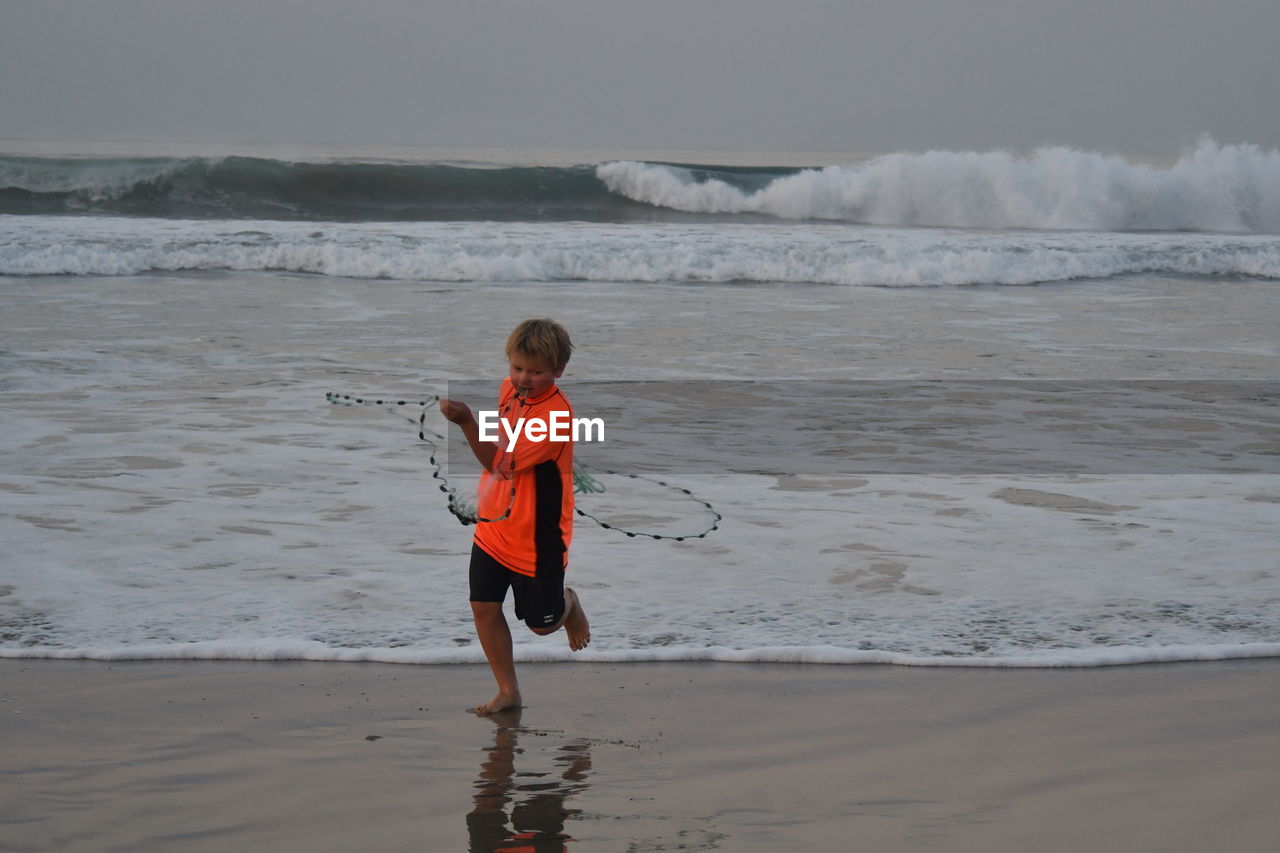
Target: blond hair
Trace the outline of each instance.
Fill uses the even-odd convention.
[[[554,369],[563,368],[569,360],[573,347],[567,332],[559,323],[550,319],[527,319],[518,325],[509,336],[506,346],[506,353],[509,358],[515,353],[537,361]]]

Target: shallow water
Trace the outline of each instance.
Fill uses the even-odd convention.
[[[818,382],[938,381],[972,395],[990,381],[1072,380],[1118,388],[1133,380],[1259,384],[1276,377],[1274,326],[1280,295],[1272,281],[1139,277],[1021,287],[897,289],[787,284],[455,283],[350,279],[296,274],[211,272],[170,275],[4,278],[2,530],[8,547],[0,577],[0,654],[10,656],[201,657],[480,661],[464,597],[470,532],[450,516],[430,477],[429,449],[403,417],[327,404],[326,391],[416,398],[442,392],[452,380],[498,382],[506,331],[524,316],[554,315],[572,331],[578,350],[561,384],[615,383],[696,381],[810,392]],[[1169,440],[1174,464],[1114,469],[1102,454],[1080,473],[974,464],[944,475],[929,467],[802,466],[780,450],[716,467],[714,450],[662,475],[711,503],[724,519],[707,538],[678,542],[631,538],[579,521],[570,570],[593,621],[593,644],[585,656],[599,660],[704,659],[1053,666],[1280,653],[1280,567],[1273,540],[1280,500],[1274,409],[1265,396],[1241,408],[1201,401],[1145,418],[1138,434]],[[707,525],[702,506],[651,482],[600,474],[606,493],[581,497],[581,507],[629,526],[680,536]],[[1244,425],[1254,430],[1250,465],[1185,466],[1189,447],[1208,460]],[[1076,425],[1100,414],[1086,392],[1054,404],[1056,422]],[[561,638],[517,637],[521,659],[568,659]],[[672,402],[673,424],[697,422],[697,401]],[[943,414],[912,412],[916,426],[948,427]],[[763,434],[785,445],[786,421]],[[619,435],[641,448],[659,435]],[[992,442],[1013,434],[997,419]],[[465,486],[465,464],[447,468]]]

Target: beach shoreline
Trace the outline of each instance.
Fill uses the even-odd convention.
[[[823,850],[840,848],[983,850],[1270,850],[1280,823],[1272,807],[1280,791],[1280,660],[1261,660],[1048,670],[708,663],[536,664],[521,668],[527,707],[518,718],[479,719],[464,710],[492,690],[484,666],[215,661],[107,662],[1,660],[0,731],[4,741],[1,836],[8,850],[202,850],[497,849],[522,831],[527,841],[579,850]]]

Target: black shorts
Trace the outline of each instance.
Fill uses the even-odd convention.
[[[511,570],[473,543],[469,572],[470,584],[470,601],[504,603],[508,587],[513,590],[516,617],[532,628],[549,628],[559,623],[564,613],[564,571],[560,566],[539,571],[537,577],[530,577]]]

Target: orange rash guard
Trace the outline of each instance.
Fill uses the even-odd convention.
[[[533,578],[540,567],[565,569],[568,551],[574,528],[573,441],[531,440],[521,428],[513,450],[507,450],[510,439],[506,428],[500,425],[497,430],[498,448],[492,471],[485,471],[480,480],[478,510],[481,518],[495,519],[507,513],[504,520],[477,524],[473,542],[508,569]],[[565,433],[570,433],[573,411],[565,395],[554,385],[537,398],[520,400],[509,377],[501,385],[497,412],[513,431],[519,419],[539,420],[550,428],[554,411],[558,420],[566,424]]]

